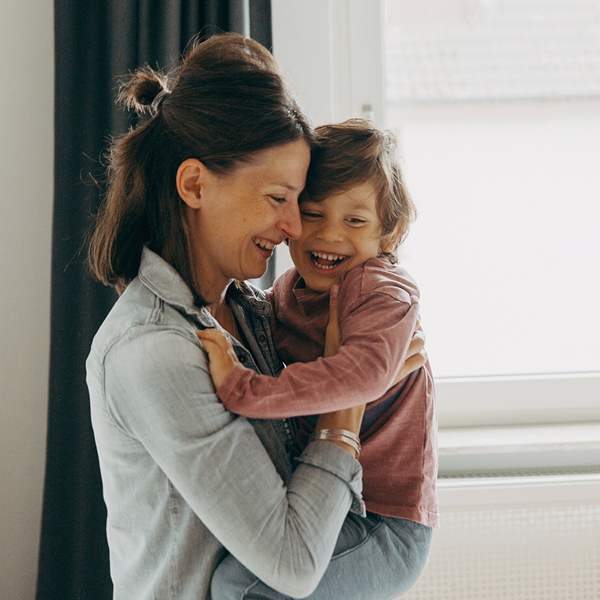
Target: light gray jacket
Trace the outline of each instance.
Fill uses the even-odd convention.
[[[272,588],[290,596],[303,597],[315,588],[328,564],[342,523],[352,503],[357,512],[365,511],[360,496],[362,471],[358,462],[336,444],[310,442],[293,473],[288,453],[295,433],[293,421],[251,421],[228,412],[215,395],[206,356],[195,333],[198,328],[218,326],[206,309],[195,308],[190,290],[169,263],[145,248],[138,276],[122,294],[95,337],[86,367],[93,423],[108,514],[107,531],[116,600],[168,599],[189,600],[209,599],[210,577],[227,550]],[[256,290],[244,285],[244,294],[232,284],[227,297],[253,354],[233,340],[242,363],[275,376],[283,367],[274,353],[268,322],[270,307]]]

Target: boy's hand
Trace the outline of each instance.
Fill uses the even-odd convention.
[[[335,356],[339,351],[342,345],[341,340],[341,332],[339,326],[337,306],[339,287],[338,285],[333,285],[330,291],[330,316],[326,331],[326,337],[324,353],[324,357],[328,357]]]
[[[213,329],[204,329],[196,332],[208,354],[209,360],[209,368],[212,379],[217,391],[229,373],[237,362],[239,362],[232,345],[226,336],[220,331]]]

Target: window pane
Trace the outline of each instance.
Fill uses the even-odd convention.
[[[421,69],[430,78],[428,87],[387,85],[388,124],[399,136],[408,186],[421,212],[401,252],[401,263],[415,276],[422,290],[424,323],[428,336],[428,349],[438,377],[596,371],[600,369],[600,117],[600,73],[600,51],[598,42],[582,51],[576,40],[588,40],[590,27],[598,25],[597,2],[546,2],[497,0],[493,2],[425,0],[421,3],[388,0],[386,35],[386,77],[391,83]],[[465,55],[464,79],[452,60],[428,70],[422,46],[434,57]],[[544,44],[556,34],[556,14],[560,16],[570,34],[560,41],[562,52],[544,52]],[[531,82],[534,61],[538,60],[538,78]],[[559,100],[587,96],[587,101]],[[462,98],[450,92],[462,88]],[[566,38],[572,41],[570,54],[567,50]]]

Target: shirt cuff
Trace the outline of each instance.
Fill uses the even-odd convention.
[[[357,459],[353,458],[347,451],[335,444],[320,440],[315,440],[310,443],[299,457],[295,459],[296,461],[322,469],[331,473],[346,483],[352,495],[352,502],[350,511],[361,516],[366,516],[366,508],[362,496],[362,467]]]
[[[218,397],[227,408],[232,399],[231,396],[235,401],[237,388],[241,383],[241,379],[248,376],[247,370],[254,374],[254,371],[245,367],[240,363],[236,363],[223,381],[216,393]],[[235,405],[232,409],[236,409]]]

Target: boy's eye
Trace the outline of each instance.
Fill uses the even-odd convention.
[[[349,224],[354,225],[362,225],[366,223],[366,220],[358,218],[348,218],[347,221]]]

